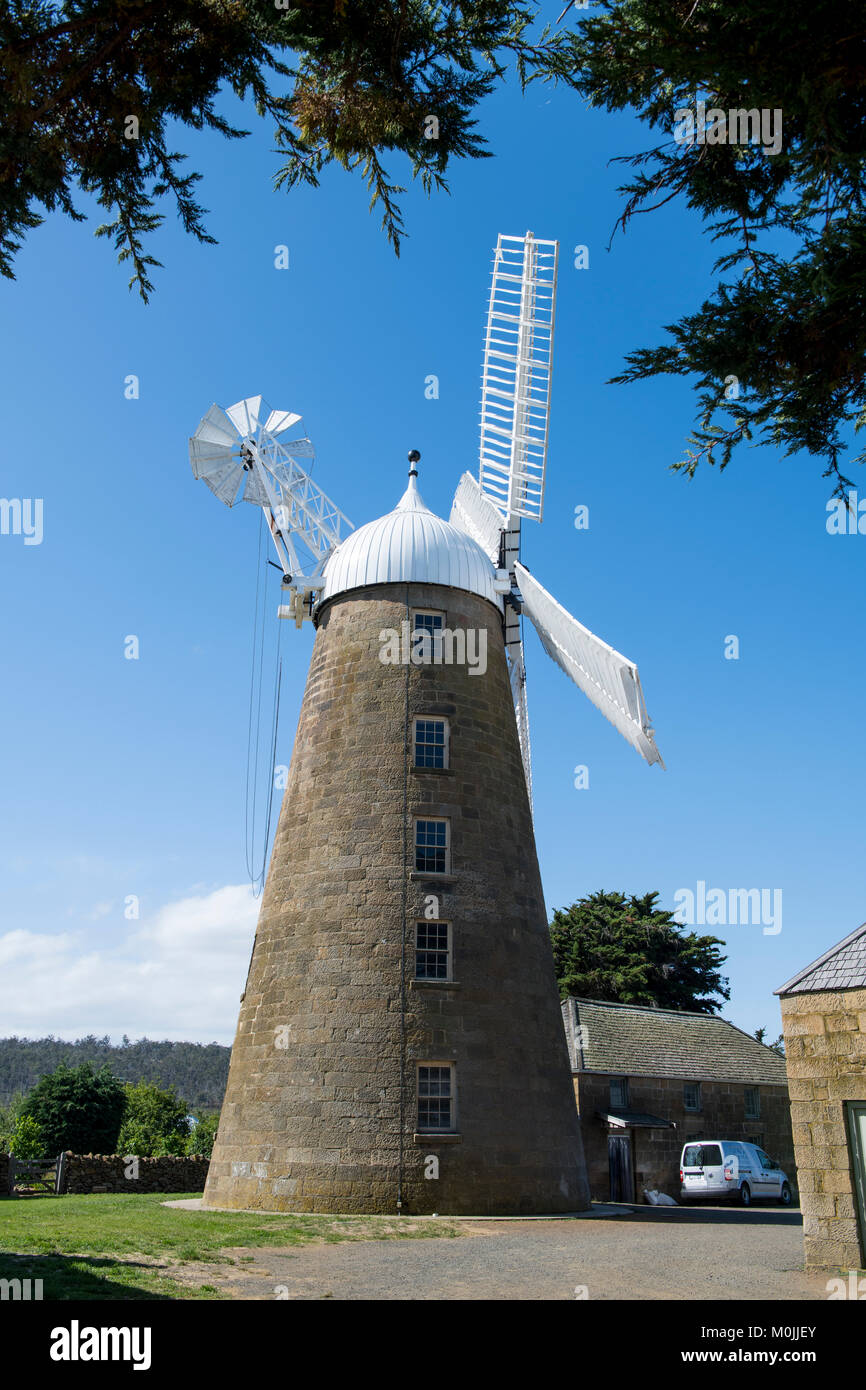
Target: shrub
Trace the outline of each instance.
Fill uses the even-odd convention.
[[[126,1109],[118,1140],[119,1151],[124,1154],[134,1154],[144,1157],[156,1157],[168,1154],[180,1155],[185,1153],[189,1135],[189,1124],[186,1104],[176,1096],[174,1086],[164,1089],[151,1082],[142,1081],[134,1085],[129,1084],[125,1087]]]
[[[106,1065],[95,1072],[91,1064],[85,1063],[72,1069],[61,1063],[52,1073],[42,1076],[23,1104],[23,1113],[32,1117],[41,1131],[46,1151],[52,1155],[66,1149],[81,1153],[112,1153],[117,1151],[117,1140],[126,1102],[123,1085]]]
[[[9,1152],[21,1160],[34,1159],[40,1159],[46,1156],[47,1146],[39,1125],[31,1115],[21,1114],[18,1119],[12,1132],[9,1144]]]
[[[201,1154],[207,1158],[211,1157],[219,1121],[219,1113],[212,1113],[198,1112],[195,1117],[195,1121],[186,1141],[186,1154],[191,1155]]]

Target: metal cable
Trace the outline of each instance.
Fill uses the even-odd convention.
[[[263,594],[261,582],[263,526],[260,512],[255,608],[248,722],[245,817],[245,845],[247,873],[255,897],[261,896],[265,882],[272,818],[282,667],[280,651],[282,627],[278,621],[274,663],[274,692],[272,705],[269,774],[270,784],[268,792],[264,839],[260,866],[256,862],[255,840],[262,715],[265,622],[268,588],[268,572],[266,566]],[[253,751],[253,717],[255,705],[255,739]],[[258,696],[256,702],[256,680],[258,680]]]
[[[252,866],[252,856],[253,848],[250,829],[250,775],[253,711],[256,665],[256,647],[258,635],[260,585],[262,568],[261,561],[263,514],[260,509],[256,565],[256,584],[254,614],[254,623],[251,662],[250,694],[249,698],[245,798],[245,853],[247,873],[251,883],[255,882]],[[255,821],[255,808],[253,803],[253,836]]]
[[[282,627],[278,620],[275,665],[276,669],[272,723],[271,754],[270,765],[270,785],[268,799],[261,872],[258,882],[258,894],[263,891],[267,868],[267,859],[271,828],[276,760],[276,752],[278,732],[282,666],[280,647]]]

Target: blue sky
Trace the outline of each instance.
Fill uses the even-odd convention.
[[[357,526],[389,510],[404,489],[407,449],[422,450],[420,487],[429,506],[446,517],[461,472],[476,469],[480,355],[492,250],[498,231],[560,239],[561,259],[548,480],[543,528],[526,524],[524,557],[536,576],[585,625],[637,662],[666,770],[648,768],[547,658],[531,632],[527,652],[538,852],[550,910],[598,888],[658,892],[669,907],[680,888],[781,890],[782,931],[765,934],[760,924],[709,928],[726,939],[732,999],[724,1014],[742,1027],[780,1031],[774,988],[864,919],[863,800],[866,747],[860,728],[866,659],[862,635],[866,536],[828,536],[820,462],[742,450],[724,475],[704,468],[692,482],[672,474],[694,415],[686,382],[606,386],[630,348],[659,341],[661,329],[709,292],[714,251],[694,217],[676,204],[636,221],[607,251],[624,171],[609,159],[646,146],[648,133],[632,120],[589,110],[570,94],[508,87],[484,104],[482,124],[497,157],[452,171],[452,196],[405,195],[408,240],[396,261],[359,182],[334,170],[318,192],[272,193],[271,132],[247,112],[252,138],[231,145],[207,135],[179,137],[205,177],[199,191],[217,247],[202,247],[183,235],[171,212],[152,249],[164,263],[149,307],[130,294],[108,243],[58,216],[32,234],[2,295],[3,496],[44,499],[43,543],[0,535],[4,632],[0,1034],[79,1036],[88,1032],[231,1041],[257,912],[244,878],[244,787],[258,512],[223,508],[190,474],[185,443],[207,407],[262,392],[272,405],[300,411],[319,452],[314,476]],[[279,762],[288,760],[314,634],[285,626]],[[268,643],[276,643],[276,581],[271,579]],[[290,269],[274,269],[274,246],[289,246]],[[589,269],[573,269],[574,246],[589,246]],[[589,530],[574,529],[576,505],[589,506]],[[427,375],[440,377],[439,400],[424,399]],[[140,639],[139,660],[123,658],[128,634]],[[589,767],[589,789],[574,789],[576,765]],[[127,375],[139,377],[140,399],[124,398]],[[724,659],[729,634],[740,638],[739,660]]]

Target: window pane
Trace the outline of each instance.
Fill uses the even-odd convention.
[[[449,975],[448,934],[448,923],[420,921],[416,923],[416,962],[415,975],[416,979],[447,979]]]
[[[613,1108],[627,1108],[628,1104],[628,1082],[626,1078],[611,1079],[610,1086],[610,1103]]]
[[[452,1127],[451,1067],[421,1066],[418,1069],[418,1121],[420,1129],[447,1130]]]
[[[415,745],[414,762],[416,766],[422,767],[445,768],[445,722],[441,720],[420,720],[415,721]]]
[[[447,825],[446,821],[435,821],[417,820],[416,824],[415,841],[415,866],[417,871],[442,873],[446,873]]]

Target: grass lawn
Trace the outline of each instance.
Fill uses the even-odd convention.
[[[181,1282],[177,1277],[186,1265],[235,1264],[243,1260],[243,1248],[303,1246],[310,1243],[459,1235],[459,1228],[445,1221],[417,1221],[409,1217],[338,1217],[315,1215],[289,1216],[193,1211],[163,1207],[170,1195],[95,1195],[0,1199],[0,1278],[42,1279],[44,1300],[216,1299],[224,1296],[210,1284]]]

